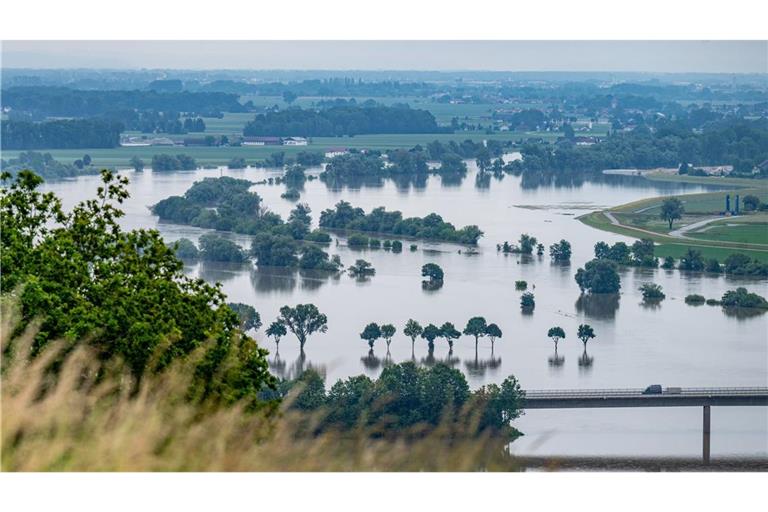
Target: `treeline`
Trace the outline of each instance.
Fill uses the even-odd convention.
[[[316,244],[328,244],[332,240],[328,234],[318,230],[311,231],[311,209],[303,204],[297,205],[291,213],[286,223],[279,215],[263,210],[261,196],[248,190],[253,182],[229,177],[207,178],[194,184],[183,196],[173,196],[162,200],[152,207],[152,211],[165,221],[211,229],[255,235],[249,255],[256,257],[258,265],[267,266],[297,267],[304,269],[335,271],[342,267],[338,257],[332,258]],[[227,244],[219,240],[214,240],[221,249]],[[233,252],[230,247],[225,248],[228,253]]]
[[[89,162],[81,167],[69,164],[65,164],[54,159],[50,153],[42,153],[31,151],[19,153],[18,158],[0,161],[0,166],[3,172],[8,172],[11,176],[15,176],[21,171],[28,170],[45,179],[55,179],[73,177],[84,174],[94,174],[98,172],[95,167],[91,166],[90,157],[88,157]]]
[[[433,213],[422,218],[414,217],[404,219],[400,211],[387,212],[384,207],[379,207],[372,210],[370,214],[366,214],[361,208],[353,208],[349,202],[341,201],[336,204],[334,209],[326,209],[321,214],[319,223],[321,227],[332,229],[341,229],[380,233],[406,236],[431,240],[439,240],[464,244],[475,245],[483,233],[476,225],[471,225],[458,229],[450,223],[444,221],[440,215]]]
[[[109,119],[118,121],[124,125],[125,130],[134,131],[139,131],[143,133],[156,133],[185,134],[191,132],[203,132],[207,129],[204,120],[199,117],[192,117],[182,118],[180,112],[147,110],[142,111],[134,110],[121,110],[105,114]]]
[[[124,127],[120,122],[95,119],[76,119],[72,120],[60,120],[41,122],[11,121],[2,121],[2,145],[4,149],[68,149],[91,148],[112,148],[118,146],[120,141],[120,134]]]
[[[424,146],[418,145],[410,149],[401,149],[389,150],[386,154],[387,164],[383,161],[381,152],[374,150],[362,152],[354,150],[349,153],[332,158],[319,178],[327,182],[341,182],[369,178],[376,178],[433,173],[442,174],[462,174],[467,172],[466,164],[461,160],[477,158],[483,160],[501,157],[505,150],[505,143],[491,140],[485,144],[467,139],[461,142],[451,141],[444,143],[437,140],[428,143]],[[433,170],[428,167],[428,161],[436,161],[441,164]]]
[[[280,96],[287,92],[300,96],[394,96],[420,96],[430,94],[436,90],[435,85],[422,82],[380,81],[364,81],[360,79],[348,78],[330,78],[328,79],[313,79],[289,82],[273,82],[256,84],[240,80],[218,80],[207,83],[188,83],[187,86],[191,89],[207,91],[220,91],[241,94],[258,94],[264,96]]]
[[[48,117],[109,117],[110,113],[126,110],[148,110],[193,113],[216,112],[246,112],[245,107],[238,102],[238,95],[218,92],[159,92],[151,90],[79,90],[62,87],[13,87],[3,90],[3,105],[15,111],[27,112],[35,116]]]
[[[413,428],[419,426],[433,428],[439,425],[456,427],[459,420],[464,421],[473,418],[471,429],[476,433],[508,436],[513,439],[520,433],[510,425],[510,421],[520,416],[524,402],[524,393],[516,379],[512,376],[504,380],[501,385],[490,384],[471,391],[462,372],[442,364],[426,368],[408,362],[386,366],[377,380],[361,375],[338,381],[327,391],[323,378],[314,370],[305,371],[297,380],[281,382],[276,392],[264,389],[262,399],[285,398],[292,389],[298,390],[290,408],[308,412],[322,412],[321,420],[311,425],[312,431],[319,432],[329,429],[345,430],[386,425],[381,435],[390,436],[406,433],[416,434]]]
[[[697,165],[713,165],[732,164],[737,172],[751,172],[754,165],[768,159],[768,119],[754,121],[738,120],[717,123],[700,134],[671,124],[651,132],[647,127],[641,126],[630,132],[616,133],[591,146],[580,147],[567,143],[555,145],[539,144],[525,144],[521,150],[523,160],[511,164],[515,168],[527,171],[591,171],[607,169],[632,168],[676,167],[682,162]]]
[[[373,107],[335,107],[318,111],[298,108],[294,108],[257,115],[254,120],[246,125],[243,131],[245,136],[302,136],[306,137],[319,136],[329,137],[334,136],[368,134],[423,133],[438,133],[444,131],[437,124],[433,115],[429,111],[399,107],[375,106]]]
[[[157,154],[152,157],[151,164],[152,171],[165,171],[188,170],[193,170],[197,169],[197,164],[194,158],[184,154],[171,155],[167,154]],[[138,170],[136,166],[133,167]]]

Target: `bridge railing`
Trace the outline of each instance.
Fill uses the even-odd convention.
[[[649,396],[654,397],[662,396],[723,395],[745,395],[768,394],[768,387],[714,387],[710,388],[680,388],[679,392],[672,393],[666,392],[666,387],[661,394],[655,394],[643,395],[644,388],[585,389],[579,390],[570,389],[552,390],[525,390],[526,398],[531,399],[562,398],[601,397]]]

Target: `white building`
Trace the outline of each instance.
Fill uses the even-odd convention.
[[[290,146],[306,146],[308,143],[307,139],[302,137],[288,137],[283,139],[283,145]]]
[[[331,159],[332,158],[343,155],[347,154],[350,152],[345,148],[329,148],[325,153],[325,158]]]

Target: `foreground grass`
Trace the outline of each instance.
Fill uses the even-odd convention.
[[[465,471],[484,470],[513,471],[521,468],[504,450],[506,440],[483,435],[462,436],[455,425],[441,424],[434,430],[405,432],[401,435],[379,436],[370,427],[341,432],[311,433],[322,417],[290,410],[291,397],[278,407],[265,407],[254,412],[238,407],[223,407],[210,404],[192,404],[184,398],[190,369],[182,365],[158,375],[146,376],[138,386],[119,366],[97,372],[98,360],[88,348],[77,348],[66,360],[54,382],[48,370],[64,344],[53,347],[32,362],[18,355],[26,352],[34,332],[34,327],[14,340],[16,357],[6,356],[3,361],[1,414],[0,465],[3,471]],[[5,299],[2,304],[2,345],[5,350],[17,314]]]

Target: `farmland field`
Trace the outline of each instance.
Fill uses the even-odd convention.
[[[452,140],[458,142],[469,139],[476,141],[488,140],[513,141],[520,139],[524,134],[508,132],[489,134],[470,132],[462,132],[454,134],[396,134],[362,135],[351,137],[314,137],[307,146],[280,146],[200,147],[166,147],[160,146],[122,147],[102,149],[67,149],[37,150],[49,153],[57,160],[66,163],[71,163],[88,153],[96,166],[117,167],[128,166],[130,158],[137,156],[147,162],[156,154],[166,153],[173,154],[183,153],[196,159],[199,165],[224,165],[233,157],[244,157],[249,164],[262,159],[275,152],[282,151],[289,155],[295,154],[301,151],[316,151],[323,152],[330,148],[338,147],[362,149],[366,148],[383,150],[399,148],[410,148],[418,144],[424,145],[429,142],[436,140],[447,142]],[[11,150],[2,152],[3,159],[16,158],[21,151]]]

